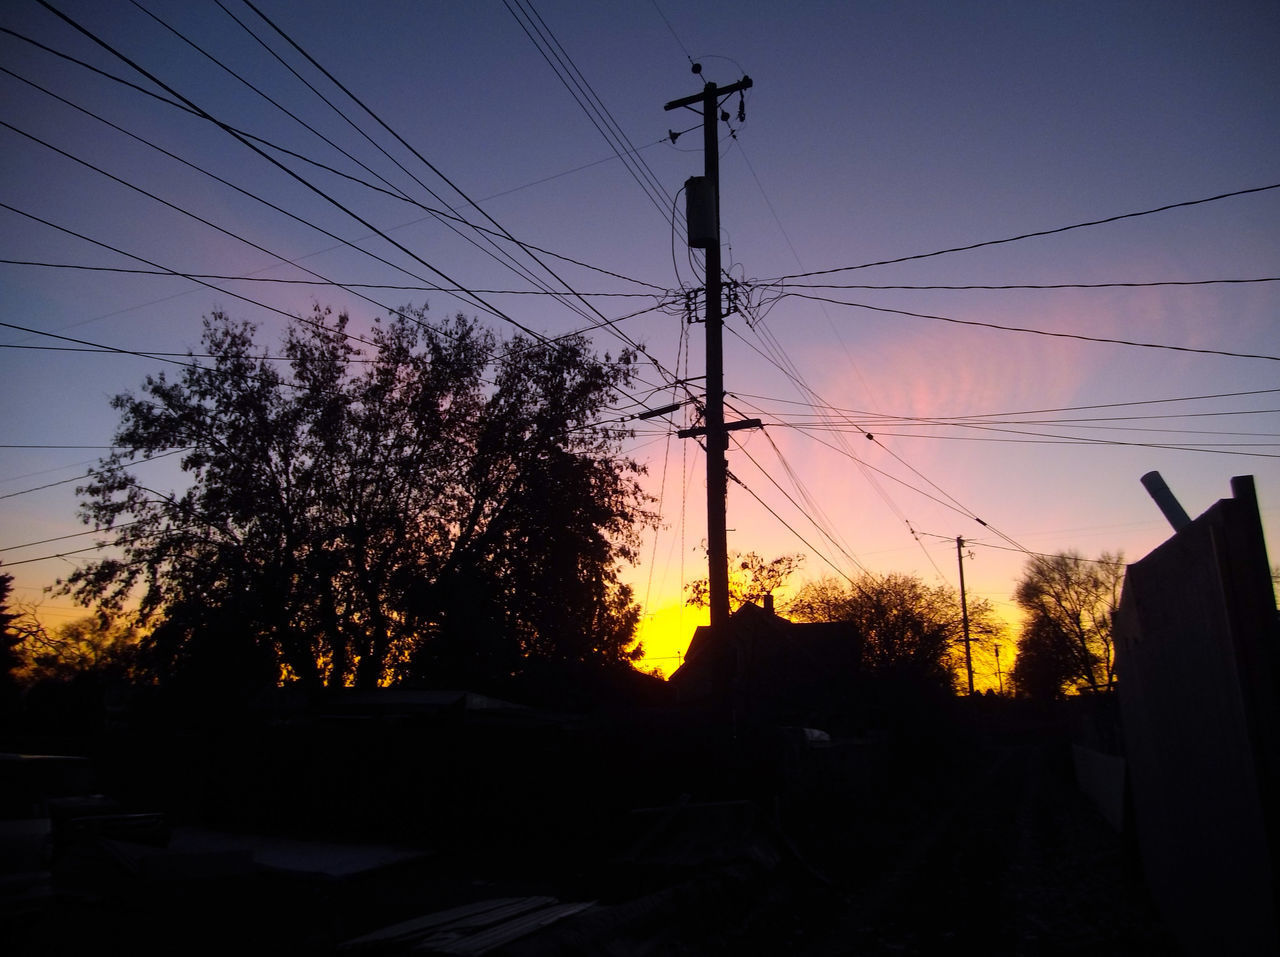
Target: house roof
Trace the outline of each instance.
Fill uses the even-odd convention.
[[[696,630],[683,663],[669,678],[686,698],[712,694],[734,681],[747,681],[753,685],[780,688],[789,684],[804,683],[836,673],[848,674],[856,668],[860,642],[852,625],[844,622],[804,623],[793,622],[752,603],[745,603],[730,616],[728,627],[718,634],[706,625]]]

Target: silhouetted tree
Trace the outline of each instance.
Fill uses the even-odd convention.
[[[1029,557],[1013,597],[1028,615],[1018,642],[1019,657],[1014,666],[1015,682],[1020,689],[1043,691],[1055,676],[1060,676],[1059,691],[1069,686],[1085,686],[1094,691],[1111,687],[1115,679],[1112,616],[1118,604],[1125,570],[1121,556],[1104,553],[1096,560],[1086,560],[1075,552]],[[1024,653],[1030,656],[1025,666],[1020,662]]]
[[[912,575],[891,574],[879,578],[866,574],[850,582],[830,577],[806,584],[786,607],[787,616],[799,621],[841,621],[853,623],[863,640],[862,670],[865,675],[896,686],[954,691],[957,664],[962,661],[963,623],[958,592],[945,586],[930,586]],[[969,601],[970,639],[981,644],[994,638],[1000,629],[990,603],[980,599]]]
[[[755,552],[729,552],[727,563],[730,609],[735,609],[745,603],[763,604],[766,598],[784,585],[803,561],[804,556],[797,554],[785,554],[767,561]],[[709,579],[704,578],[685,585],[687,591],[686,604],[696,607],[707,607],[710,602]]]
[[[154,621],[144,656],[161,674],[212,668],[256,682],[293,678],[312,686],[374,685],[408,677],[510,673],[527,656],[578,662],[623,662],[639,654],[631,645],[636,615],[630,592],[617,578],[618,565],[634,558],[638,522],[648,521],[636,464],[617,455],[621,432],[596,424],[601,412],[631,380],[633,354],[599,360],[578,335],[543,344],[520,337],[505,342],[464,316],[433,326],[422,309],[407,309],[376,325],[360,344],[346,334],[348,319],[317,308],[310,318],[293,322],[284,337],[284,369],[256,346],[254,328],[216,313],[204,321],[203,348],[213,361],[189,366],[174,382],[163,374],[145,379],[141,395],[122,394],[112,401],[122,417],[113,454],[102,460],[81,492],[85,522],[115,532],[122,556],[90,563],[64,585],[81,600],[118,612],[137,594],[139,622]],[[191,484],[177,493],[149,487],[127,467],[177,449]]]
[[[139,640],[137,631],[126,621],[96,615],[83,617],[48,631],[34,616],[24,616],[23,638],[17,649],[19,661],[18,675],[22,684],[29,685],[44,681],[69,681],[79,676],[91,674],[106,678],[128,679],[132,677]]]
[[[13,577],[7,573],[0,573],[0,708],[7,709],[16,698],[17,672],[21,663],[18,648],[23,636],[13,627],[19,615],[10,605]]]
[[[1045,618],[1033,617],[1024,624],[1017,641],[1017,654],[1009,676],[1015,696],[1046,700],[1062,697],[1066,688],[1078,683],[1077,667],[1073,654],[1057,628]]]

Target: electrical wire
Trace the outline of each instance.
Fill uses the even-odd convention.
[[[656,0],[651,0],[655,10],[664,23],[679,47],[680,47],[691,66],[695,65],[694,60],[689,51],[679,36],[668,18],[659,6]]]
[[[479,233],[480,239],[484,240],[491,249],[486,249],[475,239],[459,230],[455,224],[459,222],[473,229],[473,225],[454,209],[436,192],[428,187],[388,153],[366,135],[366,139],[376,147],[389,159],[435,199],[447,207],[452,215],[447,217],[435,216],[439,221],[465,241],[491,256],[497,261],[532,283],[541,286],[541,281],[527,270],[496,243],[490,236],[483,232]],[[144,12],[186,43],[234,77],[244,83],[278,109],[297,121],[302,122],[296,115],[284,108],[279,103],[239,75],[180,32],[153,13],[147,10],[139,4],[137,0],[130,0],[133,4]],[[354,127],[356,126],[346,115],[337,110],[329,100],[321,97],[324,102],[336,111],[347,122]],[[329,145],[335,146],[330,140],[317,133],[314,129],[307,124],[303,123],[305,128],[314,133]],[[364,165],[359,164],[364,168],[390,186],[391,184]],[[566,302],[565,304],[574,309],[587,318],[586,314],[581,312],[575,304]],[[396,196],[408,200],[408,195],[397,191]],[[463,295],[472,295],[472,291],[464,290]],[[427,207],[423,206],[429,212],[433,212]],[[350,154],[341,151],[350,158]],[[307,86],[314,91],[314,87]],[[247,26],[240,25],[248,30]],[[433,171],[439,173],[433,167]],[[253,38],[258,39],[255,34]],[[385,235],[381,237],[386,239]],[[252,35],[252,31],[248,31]]]
[[[251,0],[243,1],[279,35],[376,122],[461,197],[474,207],[497,229],[509,240],[519,246],[551,276],[568,290],[568,295],[576,295],[571,286],[562,279],[532,253],[526,245],[517,240],[490,215],[475,203],[456,185],[392,128],[376,113],[311,56],[258,8]],[[608,320],[589,303],[583,300],[584,305],[597,315],[608,331],[642,354],[668,379],[676,378],[632,339],[614,326],[607,325]],[[535,334],[500,312],[498,317],[514,324],[539,341],[546,339]],[[346,210],[329,197],[324,197],[350,215],[356,215]],[[383,236],[387,241],[408,252],[388,237]],[[432,271],[447,279],[448,277],[433,268]],[[43,4],[47,4],[47,0],[38,0]]]
[[[93,473],[87,473],[69,478],[33,487],[7,493],[0,494],[0,501],[63,485],[95,477]],[[133,465],[153,461],[191,450],[188,448],[179,448],[147,456],[140,460],[135,460],[129,464]],[[109,467],[101,470],[105,472],[121,470],[129,466],[122,465],[114,467]]]
[[[110,529],[98,528],[89,529],[74,533],[28,542],[22,544],[0,547],[0,552],[14,551],[65,540],[76,538],[140,524],[141,520],[133,522],[123,523]]]
[[[393,195],[407,200],[407,195],[375,171],[268,94],[211,54],[165,20],[135,0],[130,0],[133,6],[141,11],[192,49],[251,90],[312,134],[384,184]],[[221,8],[240,23],[222,4],[218,3]]]
[[[809,396],[820,414],[828,406],[808,384],[802,374],[770,331],[759,323],[749,324],[764,346],[763,350],[749,342],[731,326],[725,326],[729,331],[768,361],[793,383],[801,394]],[[842,435],[838,434],[840,444],[845,445],[847,457],[858,466],[868,484],[884,503],[903,523],[907,523],[906,517],[884,488],[868,470],[865,462],[853,452]]]
[[[831,521],[816,505],[808,491],[799,480],[798,476],[785,460],[775,443],[770,439],[770,444],[799,493],[805,501],[805,505],[797,502],[735,436],[734,443],[737,448],[756,468],[816,530],[833,547],[852,565],[868,576],[874,577],[866,566],[843,544],[835,536]],[[822,522],[818,521],[811,512],[816,512],[821,516]],[[768,436],[768,429],[761,430]],[[833,564],[830,560],[823,558],[829,564]]]
[[[299,269],[316,277],[323,283],[341,288],[340,284],[278,254],[251,240],[164,199],[153,193],[112,174],[101,168],[56,146],[0,119],[0,125],[127,188],[135,191],[172,210],[195,220],[227,236]],[[205,170],[200,170],[213,178],[278,211],[333,238],[341,241],[355,249],[387,265],[405,272],[421,281],[426,281],[392,262],[360,248],[355,243],[349,242],[313,223],[247,191],[240,188]],[[157,267],[167,274],[178,275],[218,291],[232,295],[236,294],[203,280],[196,278],[197,274],[191,273],[182,273]],[[388,312],[397,311],[353,289],[348,289],[352,294],[369,302]],[[42,222],[48,225],[52,224],[7,205],[4,207]],[[106,248],[119,252],[106,244],[98,243]],[[245,301],[256,302],[246,297],[237,296]],[[137,257],[131,257],[152,265],[156,265]],[[74,235],[80,235],[64,229],[64,231]],[[181,162],[187,162],[175,156]]]
[[[221,288],[177,270],[173,270],[140,256],[126,251],[0,201],[0,207],[64,233],[153,267],[176,277],[185,278],[214,290],[280,315],[290,320],[323,328],[314,321],[290,313],[233,291]],[[124,349],[67,337],[6,323],[0,323],[22,331],[100,348],[109,351],[141,355],[146,354]],[[376,343],[346,332],[345,337],[375,348]]]
[[[851,586],[861,591],[861,587],[855,580],[851,578],[824,554],[816,548],[775,510],[739,478],[730,471],[728,478],[745,491],[799,541],[815,555],[827,564],[841,577],[848,581]]]
[[[922,418],[903,416],[888,416],[891,420],[920,421],[928,423],[956,421],[966,419],[986,419],[1012,416],[1095,410],[1183,402],[1199,401],[1213,399],[1275,394],[1280,393],[1280,388],[1264,389],[1140,400],[1038,409],[1029,409],[951,416],[944,418]],[[808,407],[813,407],[810,403],[738,392],[735,396],[747,399],[754,399]],[[867,417],[881,415],[864,410],[844,409],[832,406],[831,410],[836,412]]]
[[[408,285],[385,283],[365,283],[323,278],[311,279],[288,279],[251,275],[190,273],[185,276],[213,281],[238,282],[253,282],[265,284],[331,286],[350,291],[357,289],[378,289],[395,291],[459,293],[465,291],[459,287],[444,287],[432,284]],[[17,265],[43,268],[139,275],[172,276],[171,272],[134,268],[0,258],[0,264]],[[563,294],[539,289],[475,289],[471,291],[487,295],[542,296],[559,296]],[[620,298],[660,298],[657,293],[598,292],[579,292],[582,297],[607,299]],[[281,260],[291,265],[299,265],[295,260]],[[383,308],[388,308],[380,303],[373,303]]]
[[[831,274],[848,271],[920,260],[997,245],[1004,244],[1117,222],[1181,208],[1185,208],[1231,198],[1263,192],[1280,188],[1280,183],[1232,191],[1198,199],[1174,203],[1152,208],[1013,236],[890,259],[800,273],[777,277],[773,282]]]
[[[346,213],[354,218],[367,228],[372,230],[375,234],[380,236],[397,248],[406,253],[435,273],[443,278],[452,282],[447,276],[417,256],[412,253],[400,244],[391,239],[371,224],[329,196],[317,187],[303,179],[291,170],[279,163],[256,147],[252,142],[246,142],[244,137],[237,136],[236,138],[273,164],[310,189],[315,192]],[[53,12],[80,32],[108,51],[157,84],[173,95],[184,101],[190,109],[194,110],[197,114],[215,123],[235,136],[235,132],[226,125],[208,115],[205,111],[201,110],[194,104],[184,98],[180,94],[168,87],[161,81],[157,78],[153,76],[145,70],[101,39],[85,29],[70,18],[58,11],[44,0],[40,0],[41,4]],[[548,341],[545,336],[541,336],[495,307],[492,306],[473,293],[468,292],[467,295],[474,304],[479,304],[483,310],[492,314],[514,325],[522,331],[536,340],[545,343]],[[611,332],[618,335],[634,347],[638,345],[626,336],[614,327],[612,323],[616,321],[606,319],[605,317],[592,307],[591,307],[601,321],[594,325],[607,325]],[[421,156],[414,151],[424,163],[440,176],[439,171],[426,162]],[[652,356],[646,356],[652,362],[661,370],[661,365]],[[348,95],[355,99],[349,91],[339,83],[339,87],[343,89]],[[229,293],[243,299],[247,298],[234,293]],[[366,110],[377,119],[376,114],[374,114],[365,107]],[[336,81],[325,71],[327,76],[336,83]],[[515,241],[509,234],[503,231],[505,235]],[[453,285],[459,288],[464,288],[455,283]],[[492,217],[488,217],[486,213],[486,217],[492,222]],[[381,124],[389,130],[385,123]],[[643,353],[643,348],[637,350]],[[255,12],[262,13],[255,8]],[[461,190],[457,190],[462,196]],[[225,292],[229,292],[226,290],[219,290]],[[300,51],[305,55],[305,51]],[[494,225],[499,225],[495,221]],[[356,100],[357,104],[361,101]],[[363,107],[363,103],[359,104]],[[394,131],[391,131],[395,136]],[[449,180],[445,179],[446,183]],[[450,183],[451,187],[454,184]]]
[[[512,0],[502,0],[505,6],[595,128],[605,139],[659,213],[675,228],[677,220],[667,212],[671,199],[662,183],[643,160],[637,159],[634,145],[612,117],[603,102],[533,5],[532,0],[513,0],[518,11],[512,6]],[[627,161],[626,156],[632,156],[632,163]]]
[[[1227,450],[1208,444],[1198,444],[1194,445],[1129,441],[1082,437],[1069,437],[1007,429],[990,429],[994,431],[1015,434],[1029,437],[1020,439],[1008,438],[968,436],[921,436],[916,434],[891,432],[885,434],[897,437],[949,441],[992,442],[1018,444],[1085,445],[1146,448],[1176,451],[1237,455],[1262,458],[1280,458],[1280,454]],[[801,426],[798,430],[808,433],[814,429]],[[1261,443],[1266,447],[1272,447],[1276,443]],[[1234,450],[1237,444],[1228,444]]]
[[[985,328],[999,331],[1023,333],[1055,338],[1062,338],[1104,344],[1120,345],[1130,347],[1220,356],[1234,358],[1256,359],[1280,362],[1280,356],[1200,348],[1052,331],[1021,327],[914,312],[799,293],[787,293],[799,298],[869,310],[878,312],[932,320],[961,325]]]
[[[451,277],[376,227],[366,219],[262,150],[259,146],[230,130],[227,126],[186,98],[134,61],[45,0],[36,1],[90,40],[166,91],[197,111],[202,117],[227,131],[240,142],[309,190],[377,235],[390,245],[431,271],[453,286],[462,286]],[[467,301],[513,326],[536,340],[542,341],[544,337],[475,294],[467,294]]]
[[[224,124],[225,129],[245,137],[261,145],[373,190],[385,193],[426,211],[428,216],[402,224],[401,228],[431,219],[438,220],[449,220],[466,225],[477,232],[498,236],[502,234],[470,222],[460,215],[432,208],[399,192],[394,193],[241,129]],[[129,136],[199,171],[212,175],[200,167],[189,162],[55,93],[29,79],[0,65],[0,71]],[[161,97],[118,77],[98,70],[85,62],[58,52],[18,34],[14,35],[45,50],[132,88],[154,96],[162,102],[195,116],[201,116],[197,110]],[[547,250],[530,243],[521,243],[529,249],[618,279],[660,290],[661,287]],[[614,156],[602,159],[491,195],[486,200],[509,194],[588,167],[612,160]],[[333,249],[354,245],[344,240]],[[251,194],[245,193],[268,205],[273,205]],[[235,189],[245,191],[223,180],[219,180]],[[364,247],[354,246],[359,252],[365,252]],[[468,201],[468,205],[480,209],[474,202]],[[659,140],[649,146],[657,145],[664,141]],[[441,287],[439,291],[453,291]],[[12,32],[0,28],[0,32]]]
[[[1224,284],[1248,284],[1280,282],[1280,277],[1261,277],[1257,278],[1229,278],[1194,280],[1168,280],[1089,283],[1009,284],[925,285],[862,284],[803,284],[776,282],[759,282],[760,287],[777,286],[792,289],[843,289],[917,291],[937,290],[946,291],[981,290],[987,291],[1006,290],[1041,290],[1175,287],[1189,287]]]
[[[7,28],[0,27],[0,33],[9,35],[63,60],[72,63],[111,81],[143,94],[159,102],[195,117],[202,118],[198,110],[160,95],[139,85]],[[370,189],[404,201],[413,201],[401,193],[387,189],[287,148],[279,144],[240,128],[227,125],[225,129],[245,137],[265,147]],[[50,95],[68,102],[60,96],[6,68],[0,67],[7,74]]]

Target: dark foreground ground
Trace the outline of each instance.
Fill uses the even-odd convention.
[[[508,775],[483,762],[444,768],[466,800],[432,804],[433,827],[399,826],[403,805],[378,800],[379,782],[342,780],[362,771],[339,764],[330,770],[330,799],[348,802],[363,827],[288,827],[297,815],[211,815],[171,797],[167,821],[133,817],[136,834],[84,833],[57,842],[7,821],[0,949],[7,954],[325,954],[664,955],[793,954],[811,957],[862,954],[1176,954],[1146,900],[1132,852],[1074,786],[1069,747],[1059,734],[955,736],[901,760],[902,741],[773,748],[764,780],[710,759],[693,789],[674,794],[671,766],[643,748],[592,763],[590,749],[525,747],[527,762]],[[630,775],[653,785],[637,804],[618,796],[645,790],[622,779],[614,789],[598,779]],[[267,802],[306,801],[305,793],[254,791]],[[371,938],[377,929],[413,920],[398,933]],[[540,767],[556,781],[537,785]],[[229,787],[225,802],[246,800]]]

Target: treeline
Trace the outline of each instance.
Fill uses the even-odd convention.
[[[138,392],[111,400],[120,417],[111,454],[100,461],[80,491],[84,521],[115,540],[108,557],[89,562],[61,583],[62,590],[107,616],[128,617],[139,635],[131,666],[144,679],[232,688],[292,681],[309,688],[380,685],[411,680],[462,686],[522,669],[529,660],[620,666],[640,656],[633,637],[639,609],[617,572],[634,557],[639,532],[650,519],[636,463],[620,455],[621,433],[608,409],[632,383],[634,354],[597,357],[581,335],[544,342],[521,336],[503,340],[465,316],[433,324],[423,309],[405,308],[357,337],[347,317],[318,309],[288,326],[279,356],[260,343],[255,328],[218,312],[205,319],[201,351],[175,376],[149,375]],[[173,490],[142,464],[176,451],[184,484]]]
[[[113,540],[113,547],[60,582],[60,589],[95,610],[96,617],[47,633],[32,615],[18,616],[2,598],[6,689],[90,672],[132,682],[242,693],[290,682],[310,690],[408,683],[480,688],[529,672],[583,675],[585,669],[626,669],[643,654],[634,638],[639,609],[618,572],[635,558],[640,532],[655,521],[639,483],[642,467],[620,453],[624,432],[613,409],[634,381],[635,354],[596,356],[583,336],[502,339],[465,316],[433,324],[424,309],[405,308],[356,336],[347,316],[319,308],[291,323],[274,355],[251,326],[215,312],[204,321],[201,350],[173,377],[157,374],[111,401],[120,416],[112,447],[79,489],[82,520]],[[1036,698],[1111,687],[1115,680],[1110,624],[1124,573],[1119,557],[1030,556],[1014,595],[1027,614],[1009,676],[1012,691]],[[809,582],[781,611],[798,621],[850,621],[860,635],[863,673],[906,685],[956,691],[965,636],[956,592],[907,574]],[[733,557],[731,586],[735,601],[763,601],[797,569],[799,555],[766,561],[748,552]],[[1001,627],[989,602],[969,603],[969,650],[989,664]],[[156,459],[175,454],[183,474],[176,488],[158,479]],[[688,600],[705,602],[706,582],[694,582]]]

